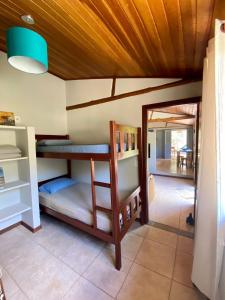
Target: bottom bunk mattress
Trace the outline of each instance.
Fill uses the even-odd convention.
[[[77,183],[77,184],[61,190],[53,194],[50,194],[46,192],[40,192],[39,195],[40,200],[40,204],[60,213],[83,222],[89,225],[93,225],[92,204],[92,196],[91,185],[87,183]],[[102,206],[102,207],[110,209],[111,207],[111,202],[110,189],[105,188],[96,186],[96,205]],[[101,211],[97,211],[97,228],[105,231],[110,232],[112,227],[111,222],[111,215]],[[128,191],[120,191],[120,199],[125,199],[129,196],[130,192]]]

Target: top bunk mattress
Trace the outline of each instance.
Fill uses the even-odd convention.
[[[107,144],[88,144],[86,145],[64,145],[52,146],[54,145],[48,146],[37,146],[37,152],[49,152],[68,153],[109,153],[110,151],[110,146]]]
[[[48,152],[67,153],[88,153],[105,154],[110,153],[110,145],[108,144],[86,144],[80,145],[76,144],[78,145],[57,145],[41,146],[37,146],[36,151],[39,152],[45,153]],[[124,144],[124,150],[127,151],[128,149],[127,144]],[[116,147],[116,151],[119,152],[119,146],[117,143]]]

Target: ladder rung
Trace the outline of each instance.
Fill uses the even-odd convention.
[[[97,205],[96,204],[95,209],[106,213],[112,213],[112,210],[107,208],[105,208]]]
[[[99,186],[109,188],[111,188],[111,184],[97,181],[95,181],[92,183],[96,186]]]

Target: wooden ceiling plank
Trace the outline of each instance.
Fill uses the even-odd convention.
[[[71,5],[71,9],[75,9],[77,13],[76,17],[77,21],[76,24],[79,29],[78,31],[82,33],[81,35],[85,37],[85,43],[83,46],[91,45],[93,49],[91,54],[95,53],[101,60],[103,65],[108,65],[109,58],[113,60],[116,65],[115,69],[118,69],[118,67],[126,71],[124,65],[118,60],[122,59],[125,61],[129,60],[130,64],[129,63],[130,69],[133,64],[127,54],[122,47],[119,47],[118,43],[114,39],[113,35],[104,27],[104,25],[98,17],[96,21],[96,14],[94,19],[90,13],[91,11],[86,12],[87,6],[82,4],[82,8],[75,6],[75,2],[66,1]],[[104,51],[100,51],[105,48],[107,49],[107,60]],[[94,23],[99,27],[95,31]],[[91,21],[87,22],[88,17],[93,19]],[[98,34],[104,35],[104,38]],[[135,69],[138,69],[135,63]],[[89,14],[86,17],[85,14]],[[97,47],[98,51],[95,51]],[[71,18],[71,23],[73,20]]]
[[[143,0],[141,6],[139,0],[133,0],[133,1],[135,8],[140,16],[142,23],[143,31],[145,32],[146,40],[146,48],[148,51],[151,58],[151,61],[154,61],[154,65],[156,65],[157,70],[154,72],[160,72],[160,70],[165,69],[165,65],[167,66],[166,70],[167,76],[169,75],[168,72],[169,68],[167,65],[167,62],[158,32],[153,15],[150,8],[148,0]]]
[[[203,0],[198,0],[197,3],[197,15],[196,42],[195,49],[196,49],[194,57],[194,68],[196,72],[201,68],[203,64],[203,60],[206,54],[206,49],[210,35],[210,30],[211,30],[213,14],[215,2],[214,0],[207,1]]]
[[[169,0],[163,0],[169,26],[170,32],[170,36],[171,40],[175,53],[176,63],[173,67],[173,72],[176,74],[179,70],[183,70],[183,72],[180,76],[185,76],[185,67],[184,46],[183,35],[182,26],[182,22],[180,14],[180,11],[179,0],[175,0],[172,2]]]
[[[130,22],[134,31],[136,35],[136,45],[137,43],[141,47],[141,51],[138,52],[143,54],[139,56],[139,60],[142,61],[142,65],[145,72],[146,72],[150,71],[148,70],[153,68],[153,69],[156,73],[157,69],[157,63],[155,58],[152,54],[153,49],[152,47],[152,43],[147,31],[146,28],[144,21],[142,12],[139,12],[139,10],[134,0],[127,1],[127,6],[123,8],[123,6],[124,0],[120,0],[120,7],[126,12],[127,16],[127,22]],[[143,6],[145,2],[143,0]],[[141,6],[139,5],[139,8],[143,7]]]
[[[138,53],[136,49],[133,44],[132,40],[134,35],[134,32],[132,32],[132,28],[127,28],[126,20],[122,20],[122,24],[121,25],[122,13],[118,8],[118,4],[116,0],[112,0],[111,3],[111,7],[110,7],[108,2],[106,1],[98,0],[98,2],[90,0],[83,0],[83,4],[84,2],[99,18],[108,29],[116,38],[119,44],[123,46],[124,50],[125,48],[134,60],[135,59],[139,66],[141,71],[142,69],[139,63],[138,57]],[[129,31],[129,36],[128,34]]]
[[[196,0],[180,0],[180,9],[182,24],[183,31],[184,49],[186,65],[186,74],[187,74],[191,75],[194,62],[195,47],[196,35]]]
[[[164,56],[166,60],[166,65],[163,67],[167,67],[168,71],[168,73],[170,76],[173,69],[172,65],[173,66],[176,65],[176,59],[174,55],[174,51],[173,47],[171,43],[170,32],[169,26],[166,14],[165,13],[165,9],[164,4],[162,0],[157,0],[157,4],[153,1],[149,0],[148,3],[154,19],[156,29],[157,29],[158,34],[160,41],[160,45],[161,43],[164,52]]]

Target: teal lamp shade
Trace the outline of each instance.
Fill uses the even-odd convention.
[[[44,38],[40,35],[34,31],[26,28],[20,27],[12,27],[7,30],[7,48],[8,62],[15,68],[28,73],[39,74],[47,72],[48,68],[48,61],[47,44]]]

